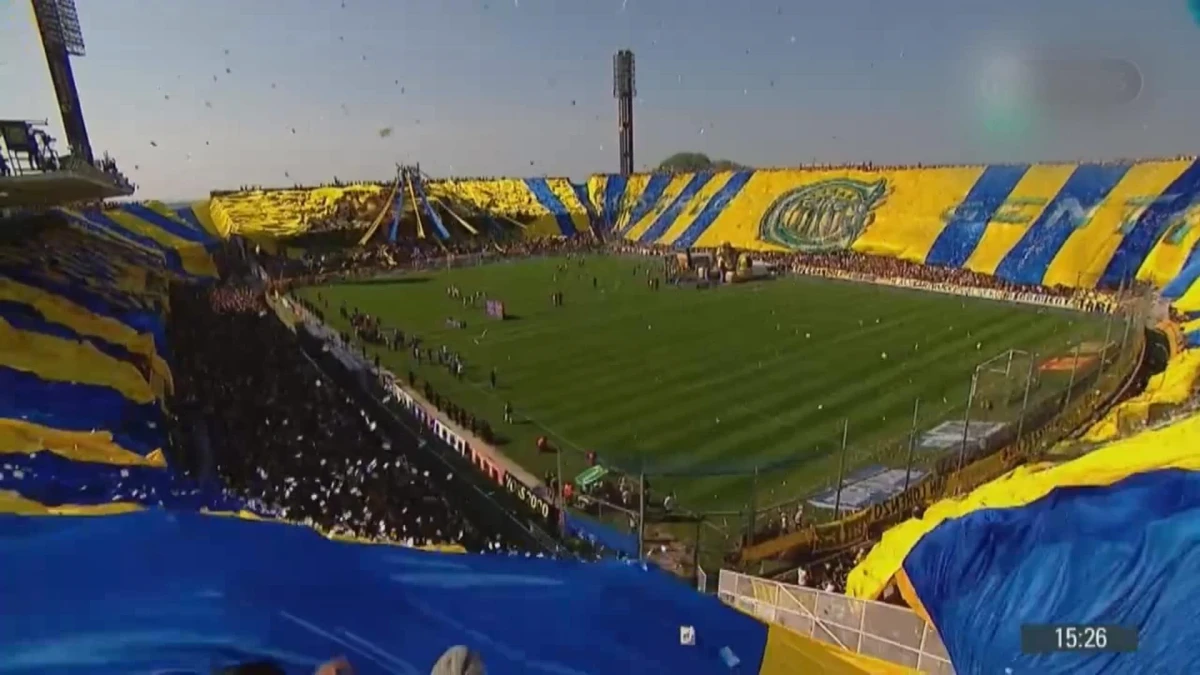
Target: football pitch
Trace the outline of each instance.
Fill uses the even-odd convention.
[[[441,366],[416,363],[409,352],[367,347],[403,381],[410,370],[442,395],[492,424],[505,454],[540,476],[556,468],[555,456],[536,452],[535,439],[543,435],[562,450],[563,474],[569,479],[586,467],[584,452],[594,450],[604,464],[635,474],[644,469],[657,491],[674,490],[682,507],[705,511],[740,510],[751,498],[760,507],[809,495],[865,466],[905,467],[907,454],[893,449],[911,434],[915,407],[919,432],[962,418],[975,365],[1014,348],[1037,354],[978,384],[979,395],[1001,401],[971,414],[979,423],[1013,421],[1021,404],[1030,361],[1065,356],[1076,342],[1101,338],[1105,320],[1072,313],[865,284],[792,277],[706,289],[647,285],[647,270],[661,273],[661,262],[640,258],[538,259],[412,274],[400,279],[336,284],[298,291],[311,302],[324,297],[326,320],[339,330],[349,330],[337,309],[343,304],[380,318],[385,329],[396,328],[421,337],[426,348],[445,346],[461,355],[467,367],[461,382]],[[504,303],[511,318],[499,322],[447,295],[452,284],[466,294],[480,291]],[[1060,394],[1069,383],[1064,373],[1044,373],[1031,380],[1033,399]],[[845,467],[838,467],[843,431],[847,440]],[[563,307],[554,307],[549,296],[556,290],[563,292]],[[512,404],[516,420],[504,423],[504,403]],[[450,317],[465,322],[463,329],[447,326]],[[499,378],[494,390],[488,380],[493,368]],[[938,456],[921,449],[919,462]]]

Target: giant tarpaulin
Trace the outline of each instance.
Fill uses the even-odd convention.
[[[1200,415],[1163,429],[1142,433],[1061,465],[1023,467],[959,500],[945,500],[930,507],[922,519],[914,519],[893,528],[851,574],[847,592],[858,597],[876,597],[894,579],[907,599],[937,627],[957,672],[1118,673],[1200,673],[1200,669],[1200,568]],[[1023,654],[1020,627],[1032,624],[1116,624],[1139,631],[1138,651],[1124,654]]]
[[[519,557],[433,554],[399,547],[331,542],[305,527],[200,514],[156,510],[101,517],[0,517],[0,599],[0,672],[51,673],[209,672],[214,666],[257,659],[273,659],[292,672],[309,674],[318,663],[340,653],[348,656],[360,673],[426,674],[441,652],[455,644],[467,644],[481,654],[490,673],[758,673],[767,641],[767,627],[655,570],[628,563],[584,563]],[[695,645],[681,645],[680,626],[695,627]],[[737,669],[727,667],[729,653],[741,661]]]

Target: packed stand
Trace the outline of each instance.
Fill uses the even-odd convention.
[[[888,256],[876,256],[848,250],[819,253],[798,252],[783,254],[766,254],[758,257],[769,263],[786,265],[793,273],[834,276],[864,276],[879,280],[914,282],[938,289],[976,289],[996,292],[1012,299],[1058,299],[1086,311],[1110,311],[1115,308],[1109,295],[1092,289],[1055,286],[1016,284],[994,276],[963,268],[927,265]]]
[[[962,268],[926,265],[888,256],[878,256],[847,250],[823,252],[755,252],[752,257],[784,273],[889,283],[950,292],[977,290],[1003,299],[1046,302],[1091,312],[1115,312],[1119,306],[1118,299],[1111,293],[1096,289],[1038,285],[1016,284],[997,277]],[[664,246],[633,245],[626,242],[613,246],[616,253],[646,255],[665,255],[678,252]],[[692,249],[715,253],[716,249]]]
[[[569,238],[510,239],[480,238],[446,242],[410,237],[399,238],[394,242],[371,243],[365,246],[309,251],[299,258],[259,255],[264,268],[273,279],[280,279],[295,283],[317,283],[327,278],[355,275],[366,275],[395,270],[436,268],[448,265],[468,264],[474,261],[494,260],[545,255],[560,255],[598,250],[599,242],[589,234]]]
[[[507,544],[474,527],[450,500],[459,480],[452,474],[433,475],[419,470],[406,458],[421,442],[412,437],[386,437],[374,421],[303,354],[297,339],[269,310],[261,293],[247,288],[226,287],[212,291],[173,289],[169,337],[177,353],[187,355],[175,365],[176,394],[171,407],[182,427],[191,429],[181,465],[200,475],[213,474],[257,512],[314,526],[329,533],[415,545],[458,544],[472,551],[502,550]]]

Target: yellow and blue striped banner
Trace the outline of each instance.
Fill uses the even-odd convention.
[[[1018,283],[1113,288],[1137,279],[1166,287],[1179,308],[1200,311],[1200,289],[1191,290],[1199,276],[1200,162],[1192,159],[1108,163],[1009,165],[863,170],[856,168],[593,176],[587,190],[600,220],[626,239],[643,244],[712,247],[727,243],[748,250],[832,250],[844,248],[934,265],[962,267]]]

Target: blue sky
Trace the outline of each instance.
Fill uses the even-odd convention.
[[[639,98],[635,106],[636,161],[642,167],[679,150],[695,150],[759,166],[792,166],[808,162],[976,162],[1173,155],[1196,152],[1200,131],[1200,33],[1182,0],[1013,0],[987,3],[950,0],[732,1],[696,0],[344,0],[265,0],[76,0],[89,53],[73,62],[94,149],[111,152],[141,187],[138,198],[200,198],[213,188],[322,182],[331,179],[387,179],[397,161],[418,162],[432,175],[583,175],[617,169],[616,110],[611,83],[612,53],[627,46],[637,54]],[[978,90],[1011,63],[1048,56],[1086,63],[1104,57],[1137,62],[1146,83],[1140,99],[1118,109],[1044,113],[1029,104],[1010,74],[1000,96],[1026,124],[996,129],[996,94],[984,105]],[[27,0],[0,0],[0,117],[59,120]]]

